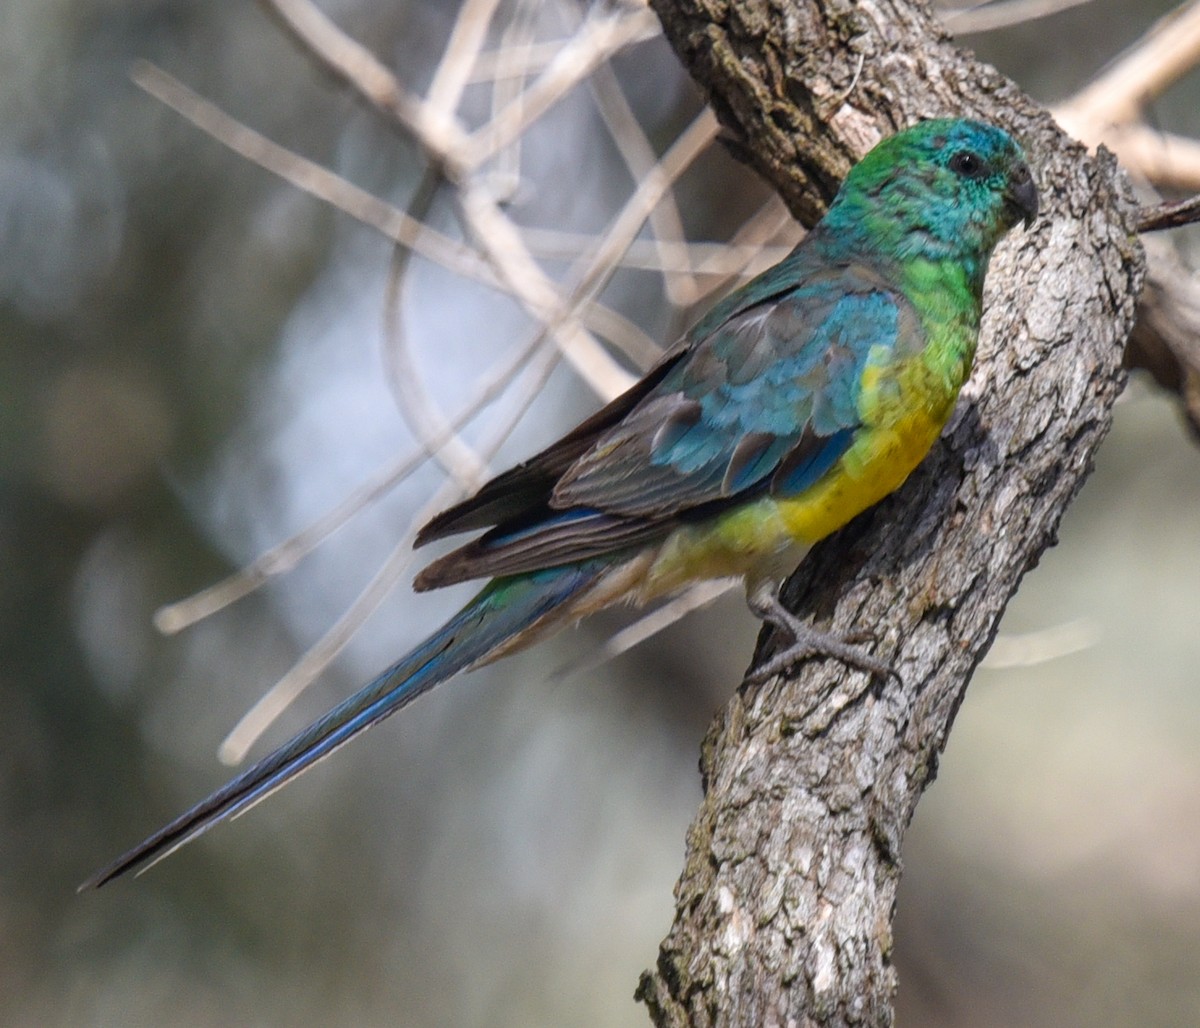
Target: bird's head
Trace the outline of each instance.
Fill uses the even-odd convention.
[[[1021,220],[1028,229],[1038,212],[1038,193],[1023,151],[1006,131],[986,123],[963,119],[927,120],[881,141],[850,171],[826,217],[835,232],[839,222],[862,225],[869,237],[896,258],[923,257],[934,259],[973,256],[985,260],[1001,237]]]

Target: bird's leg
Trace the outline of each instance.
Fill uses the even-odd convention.
[[[758,683],[787,670],[807,659],[815,657],[832,657],[852,666],[886,677],[899,677],[894,669],[844,638],[821,631],[802,621],[784,607],[771,581],[764,581],[747,590],[747,602],[754,615],[792,638],[791,644],[777,653],[747,676],[748,681]]]

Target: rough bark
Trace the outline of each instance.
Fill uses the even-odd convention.
[[[740,152],[776,186],[802,221],[813,221],[849,166],[880,136],[924,116],[959,114],[986,118],[1006,126],[1025,143],[1040,185],[1045,211],[1032,230],[1003,243],[991,267],[979,360],[951,426],[904,488],[811,553],[785,590],[789,606],[846,634],[866,633],[875,654],[892,662],[904,681],[873,681],[830,660],[810,662],[794,676],[742,688],[715,720],[702,751],[705,798],[688,836],[674,925],[637,991],[658,1025],[890,1025],[897,979],[892,963],[892,924],[903,834],[936,767],[957,707],[1022,576],[1054,540],[1057,523],[1088,473],[1122,383],[1121,357],[1135,319],[1144,261],[1133,227],[1134,208],[1112,159],[1090,157],[1010,82],[950,43],[922,5],[896,0],[652,0],[674,47],[706,92]],[[755,662],[769,654],[772,640],[764,633]]]

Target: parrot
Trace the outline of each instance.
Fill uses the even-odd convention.
[[[131,869],[144,870],[219,823],[238,815],[441,682],[507,655],[612,604],[652,604],[706,579],[741,578],[751,610],[792,641],[770,664],[772,674],[809,658],[833,658],[877,674],[891,669],[856,645],[802,621],[782,606],[776,588],[809,548],[901,485],[938,439],[970,372],[978,340],[985,275],[995,246],[1017,223],[1032,227],[1040,198],[1022,147],[1007,131],[990,123],[962,118],[926,119],[879,141],[848,173],[823,217],[784,259],[720,301],[633,386],[540,453],[487,482],[475,494],[433,518],[417,534],[415,546],[472,531],[474,538],[424,567],[413,583],[417,592],[480,578],[488,584],[442,627],[345,701],[84,882],[80,891],[101,886]]]

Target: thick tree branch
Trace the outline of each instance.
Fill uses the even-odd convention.
[[[924,116],[963,113],[1008,126],[1028,147],[1046,207],[1034,229],[1003,245],[992,265],[980,358],[953,424],[921,468],[897,494],[816,550],[789,584],[787,598],[795,610],[829,621],[837,632],[868,632],[904,681],[873,681],[832,662],[809,664],[797,677],[741,689],[716,720],[703,748],[704,802],[690,831],[674,925],[638,992],[658,1025],[890,1025],[896,980],[891,960],[893,912],[904,832],[936,766],[964,690],[1023,574],[1053,541],[1057,523],[1089,471],[1122,381],[1121,358],[1134,321],[1144,271],[1132,203],[1111,157],[1091,158],[1013,84],[950,43],[924,6],[902,0],[652,0],[671,41],[710,99],[739,153],[776,186],[801,221],[814,221],[849,166],[881,135]],[[768,655],[772,640],[764,635],[755,663]]]

